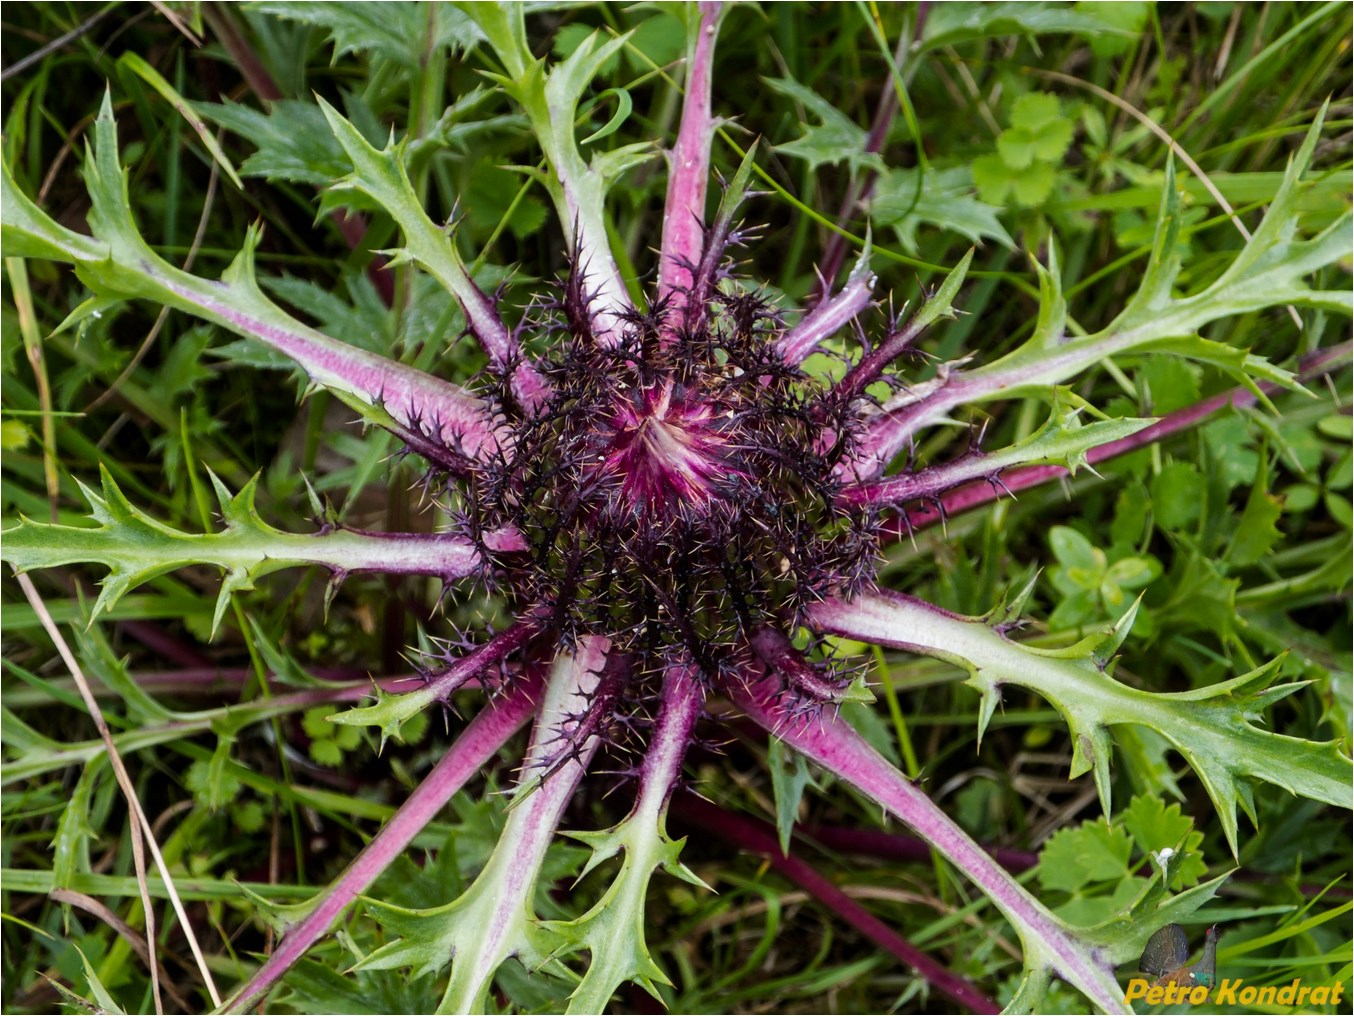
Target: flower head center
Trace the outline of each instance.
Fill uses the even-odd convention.
[[[744,473],[728,454],[729,434],[725,428],[735,411],[729,410],[722,416],[715,405],[692,396],[668,379],[638,393],[636,397],[622,398],[601,430],[606,451],[599,455],[598,473],[619,482],[621,496],[641,515],[677,510],[679,503],[692,509],[708,505]]]
[[[611,638],[616,649],[656,662],[685,655],[711,674],[745,650],[749,631],[771,619],[797,626],[808,605],[869,580],[874,566],[874,519],[867,511],[838,505],[833,452],[824,450],[823,429],[849,430],[853,417],[826,418],[820,385],[780,359],[775,343],[781,324],[768,307],[752,296],[715,294],[704,320],[673,332],[660,310],[631,320],[619,342],[605,346],[574,332],[570,321],[552,323],[571,331],[559,357],[540,367],[552,391],[547,404],[514,420],[511,457],[489,475],[474,505],[480,532],[509,525],[526,537],[529,559],[505,571],[521,610],[545,605],[565,639],[595,634]]]

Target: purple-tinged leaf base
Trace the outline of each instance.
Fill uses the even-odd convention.
[[[378,687],[374,690],[378,701],[373,705],[355,708],[327,717],[332,723],[355,726],[378,726],[381,732],[381,750],[392,735],[398,738],[403,724],[436,702],[446,703],[453,693],[490,669],[500,666],[506,658],[520,649],[534,631],[530,624],[518,622],[443,669],[430,674],[422,687],[404,694],[388,694]]]
[[[1038,649],[1015,642],[982,621],[964,618],[902,594],[877,589],[848,601],[833,598],[809,609],[809,623],[820,630],[870,643],[943,658],[970,672],[968,683],[983,695],[980,711],[983,726],[999,703],[1003,684],[1032,689],[1053,704],[1066,719],[1075,746],[1071,777],[1093,771],[1105,813],[1110,814],[1111,728],[1125,724],[1148,726],[1162,736],[1190,763],[1210,794],[1234,855],[1238,849],[1237,806],[1255,820],[1250,783],[1254,778],[1287,789],[1293,794],[1349,809],[1354,768],[1335,742],[1312,742],[1263,730],[1255,722],[1265,708],[1302,687],[1298,684],[1274,684],[1279,671],[1275,664],[1209,687],[1181,693],[1156,693],[1133,688],[1114,679],[1109,671],[1114,655],[1132,626],[1136,605],[1111,629],[1062,649]]]
[[[585,915],[571,922],[554,922],[549,926],[561,941],[555,955],[587,950],[590,955],[589,966],[569,1002],[568,1013],[604,1013],[615,989],[628,980],[636,982],[658,998],[654,982],[671,983],[649,954],[645,937],[645,903],[650,879],[658,867],[703,889],[708,887],[678,860],[684,840],[673,841],[666,833],[664,819],[668,799],[681,775],[682,762],[704,703],[704,689],[697,668],[679,663],[667,669],[656,725],[641,768],[638,797],[627,818],[613,828],[598,832],[569,832],[594,850],[579,878],[610,857],[624,853],[621,869],[603,897]]]
[[[698,5],[698,19],[689,48],[686,90],[678,136],[670,156],[669,180],[664,214],[657,303],[670,300],[671,313],[679,322],[687,318],[687,296],[693,289],[694,279],[690,266],[698,264],[704,251],[703,225],[709,176],[710,152],[715,123],[711,113],[711,70],[723,3],[706,1]]]
[[[96,295],[67,319],[64,328],[116,301],[141,297],[182,311],[269,346],[293,359],[312,379],[370,415],[374,422],[434,437],[442,447],[473,462],[498,450],[498,437],[484,404],[461,388],[390,359],[342,344],[291,317],[264,295],[253,275],[253,253],[259,239],[259,229],[251,228],[244,247],[220,281],[202,279],[178,269],[159,257],[143,240],[131,216],[127,177],[119,162],[110,98],[107,94],[94,127],[95,143],[86,160],[86,180],[93,207],[88,218],[94,237],[83,237],[54,223],[18,189],[7,167],[2,171],[3,241],[7,252],[19,256],[42,256],[73,263],[78,276]]]
[[[843,288],[810,311],[778,340],[777,347],[781,357],[787,364],[798,365],[817,349],[821,343],[841,330],[870,305],[876,278],[869,268],[870,249],[868,243]]]
[[[369,899],[366,904],[394,939],[360,961],[357,969],[386,969],[411,966],[415,977],[441,969],[451,959],[452,971],[438,1013],[483,1012],[494,973],[504,961],[516,955],[529,969],[548,961],[554,940],[533,917],[538,875],[558,823],[598,745],[596,736],[588,736],[563,763],[558,763],[555,745],[561,736],[568,737],[575,717],[584,714],[606,671],[609,643],[604,639],[581,639],[575,655],[558,657],[548,681],[527,760],[509,818],[492,856],[471,887],[458,899],[439,907],[416,911]],[[549,769],[550,776],[540,780],[541,771]]]
[[[390,865],[460,789],[482,768],[537,709],[541,681],[525,676],[512,689],[485,706],[384,827],[325,892],[309,904],[309,913],[285,934],[280,944],[250,980],[221,1008],[224,1013],[250,1012],[314,943],[322,937],[353,900]]]
[[[847,722],[824,711],[805,711],[775,676],[748,675],[745,684],[735,680],[728,683],[729,696],[755,721],[821,767],[849,783],[912,828],[978,886],[1002,912],[1022,939],[1027,974],[1036,977],[1049,970],[1070,983],[1106,1013],[1129,1012],[1106,955],[1082,942],[1071,929],[1058,920],[920,790],[863,740]]]
[[[221,531],[201,534],[183,532],[163,524],[129,502],[105,469],[100,494],[81,484],[97,527],[68,527],[25,520],[5,533],[0,554],[19,571],[92,561],[109,567],[92,615],[110,610],[126,592],[157,576],[195,563],[219,566],[225,574],[213,617],[213,631],[219,626],[233,592],[250,590],[257,579],[281,568],[299,565],[320,565],[330,569],[336,582],[351,573],[370,572],[430,576],[449,583],[473,574],[485,565],[484,555],[474,541],[452,534],[382,533],[335,529],[308,535],[281,532],[261,520],[255,507],[257,476],[233,496],[213,474],[212,478],[224,526]],[[487,534],[483,544],[492,551],[512,552],[525,545],[515,531],[503,530]]]

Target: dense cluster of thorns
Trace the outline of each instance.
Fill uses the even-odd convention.
[[[849,446],[854,407],[826,396],[824,387],[778,356],[774,340],[783,328],[775,311],[760,295],[732,285],[713,289],[700,314],[678,313],[668,302],[629,317],[620,342],[601,344],[587,331],[587,304],[581,273],[575,269],[555,305],[538,314],[533,326],[556,335],[556,357],[536,365],[550,386],[550,398],[529,413],[514,405],[506,381],[494,392],[511,435],[507,449],[469,483],[463,509],[472,532],[511,527],[525,535],[527,549],[504,562],[503,577],[520,614],[566,645],[585,635],[601,635],[633,662],[632,675],[657,674],[671,660],[690,659],[712,678],[749,664],[751,634],[766,623],[794,632],[807,606],[829,595],[854,592],[873,577],[878,513],[841,504],[833,468]]]

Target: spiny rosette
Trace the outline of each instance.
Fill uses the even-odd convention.
[[[585,279],[576,267],[558,304],[541,312],[537,325],[552,336],[555,358],[536,364],[551,394],[531,410],[520,409],[505,381],[493,393],[511,435],[504,452],[471,483],[468,501],[475,531],[492,532],[509,527],[523,534],[529,548],[505,570],[510,595],[569,644],[588,634],[610,638],[616,651],[647,658],[635,672],[657,672],[670,660],[691,658],[710,676],[749,662],[748,634],[767,621],[798,628],[809,605],[833,595],[854,593],[873,577],[878,511],[843,503],[834,470],[851,446],[853,407],[828,397],[823,385],[780,357],[775,341],[785,329],[770,303],[728,278],[696,312],[660,300],[649,313],[629,312],[616,342],[600,343],[589,333]]]
[[[1220,274],[1182,273],[1182,191],[1167,160],[1157,226],[1140,285],[1120,313],[1089,334],[1070,315],[1054,228],[1036,272],[1040,309],[1027,338],[1006,337],[902,386],[892,367],[955,303],[974,254],[971,250],[916,307],[889,318],[830,385],[799,366],[859,320],[875,300],[870,241],[839,288],[840,256],[825,257],[817,300],[788,328],[766,297],[735,279],[728,251],[749,235],[732,224],[757,162],[751,146],[712,217],[705,216],[717,120],[712,110],[713,56],[723,5],[706,1],[688,10],[688,61],[651,305],[637,310],[612,242],[606,189],[653,151],[649,143],[588,148],[625,117],[580,143],[592,83],[636,36],[595,34],[554,65],[539,56],[521,5],[457,4],[483,38],[488,78],[519,106],[543,161],[527,173],[553,200],[573,258],[556,300],[513,324],[479,285],[451,230],[425,208],[429,137],[394,138],[382,149],[323,99],[318,107],[351,171],[328,181],[323,208],[388,214],[403,238],[388,267],[429,273],[457,303],[489,364],[476,392],[373,350],[345,345],[276,304],[256,277],[257,228],[220,279],[197,276],[160,255],[136,229],[108,92],[87,160],[90,236],[54,222],[2,167],[5,254],[70,262],[94,295],[66,320],[69,326],[135,297],[196,316],[283,355],[450,480],[453,524],[436,533],[360,531],[328,518],[316,533],[286,533],[265,523],[254,506],[257,478],[233,494],[214,476],[222,524],[181,532],[131,503],[108,471],[85,526],[22,522],[5,530],[0,552],[21,571],[95,561],[109,568],[94,616],[134,588],[190,564],[225,572],[213,624],[223,622],[234,598],[280,567],[322,565],[335,577],[371,573],[493,583],[505,593],[514,624],[453,646],[425,684],[328,717],[337,724],[380,727],[382,745],[410,719],[474,680],[492,693],[412,793],[219,1011],[251,1011],[525,723],[535,725],[497,847],[459,898],[420,911],[368,897],[382,935],[343,938],[343,964],[371,943],[354,970],[412,969],[411,983],[452,963],[439,1012],[487,1012],[497,970],[512,957],[544,981],[589,955],[568,999],[569,1012],[602,1012],[625,981],[653,990],[666,976],[643,942],[645,898],[655,871],[692,880],[664,818],[711,693],[776,739],[767,753],[784,855],[804,781],[776,777],[790,749],[904,821],[991,899],[1024,946],[1026,975],[1011,1008],[1036,1009],[1055,974],[1107,1012],[1124,1004],[1114,972],[1168,913],[1183,920],[1214,891],[1206,885],[1169,897],[1187,850],[1111,920],[1079,928],[1052,914],[830,705],[869,695],[822,658],[830,637],[937,658],[979,694],[978,743],[1005,695],[1040,695],[1067,720],[1073,776],[1090,772],[1106,815],[1112,815],[1114,736],[1138,727],[1190,765],[1214,804],[1229,847],[1238,853],[1238,808],[1255,817],[1254,781],[1348,809],[1351,764],[1338,745],[1262,729],[1257,718],[1301,685],[1278,683],[1278,664],[1186,693],[1145,691],[1112,671],[1139,607],[1069,645],[1056,624],[1034,645],[1013,636],[1035,581],[982,617],[965,617],[874,582],[881,512],[896,535],[1006,491],[1030,487],[1193,426],[1219,405],[1243,407],[1297,379],[1253,352],[1201,336],[1218,321],[1279,307],[1348,315],[1348,292],[1308,284],[1349,257],[1349,213],[1308,239],[1297,227],[1321,119],[1308,132],[1246,244]],[[546,863],[555,830],[592,816],[569,807],[601,752],[640,748],[631,811],[610,829],[572,830],[593,852],[579,878],[623,856],[606,894],[574,920],[547,920],[535,910],[562,870]],[[1253,376],[1249,390],[1218,394],[1160,420],[1092,417],[1097,386],[1066,387],[1104,362],[1172,354]],[[953,454],[952,437],[927,434],[996,402],[1020,403],[1013,445]],[[968,1009],[994,1008],[978,991],[898,938],[894,953]],[[1053,403],[1045,424],[1027,434],[1027,400]],[[351,699],[346,688],[305,688],[304,702]],[[983,545],[993,582],[1006,566],[996,539]],[[1315,363],[1346,362],[1348,347],[1321,350]],[[535,996],[503,995],[525,1011],[547,1007]],[[211,764],[230,762],[232,724]],[[1273,508],[1259,476],[1252,504]],[[963,353],[960,335],[935,347]],[[176,739],[191,718],[172,719]]]

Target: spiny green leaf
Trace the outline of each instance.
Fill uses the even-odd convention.
[[[552,955],[558,957],[585,950],[591,954],[588,968],[570,999],[569,1013],[603,1012],[617,987],[627,981],[634,981],[661,1000],[654,983],[672,984],[650,955],[645,937],[645,901],[652,874],[659,868],[702,888],[706,885],[678,860],[685,839],[672,841],[663,828],[662,818],[639,808],[617,826],[597,833],[572,833],[568,834],[594,848],[583,875],[605,859],[624,853],[621,869],[604,895],[586,914],[576,920],[547,922],[546,928],[557,940]]]
[[[260,342],[289,356],[309,373],[313,381],[327,387],[371,421],[398,431],[429,419],[441,420],[448,439],[463,441],[470,455],[497,442],[481,403],[456,386],[395,361],[339,343],[293,318],[266,298],[255,279],[253,261],[261,230],[249,229],[244,245],[218,283],[190,275],[159,257],[141,237],[132,218],[128,195],[128,179],[119,161],[111,100],[107,93],[94,125],[95,145],[83,167],[92,204],[88,220],[97,240],[77,235],[56,225],[20,193],[5,169],[2,241],[30,254],[74,262],[77,275],[103,303],[82,305],[73,317],[114,301],[141,297],[183,311]]]
[[[1190,763],[1212,797],[1231,848],[1237,851],[1236,807],[1253,814],[1252,779],[1272,784],[1301,796],[1345,808],[1354,807],[1354,767],[1335,741],[1316,742],[1266,731],[1255,722],[1285,686],[1273,687],[1279,667],[1270,665],[1229,681],[1189,692],[1155,693],[1125,685],[1101,668],[1107,646],[1122,638],[1119,626],[1063,649],[1039,649],[1010,640],[978,620],[955,619],[910,599],[879,593],[859,596],[849,609],[854,619],[829,627],[885,645],[898,645],[950,659],[969,669],[968,683],[982,694],[1010,683],[1036,691],[1064,715],[1073,738],[1077,770],[1095,770],[1099,792],[1109,815],[1108,730],[1123,724],[1144,725],[1161,734]]]
[[[909,322],[909,326],[918,330],[925,328],[941,318],[954,318],[953,303],[967,275],[975,252],[971,247],[959,262],[947,275],[943,282],[928,299]]]
[[[1179,297],[1172,295],[1180,267],[1178,239],[1181,217],[1173,163],[1168,163],[1151,255],[1139,288],[1120,315],[1100,332],[1062,344],[1058,358],[1051,358],[1034,338],[1001,359],[967,375],[973,388],[992,378],[991,394],[976,394],[981,398],[1036,392],[1104,358],[1149,349],[1177,350],[1184,355],[1205,358],[1222,355],[1198,336],[1198,330],[1213,320],[1287,304],[1310,307],[1350,316],[1354,309],[1349,290],[1313,290],[1305,280],[1315,271],[1350,255],[1352,228],[1348,211],[1311,240],[1297,240],[1298,202],[1303,189],[1302,177],[1309,164],[1324,115],[1324,109],[1285,172],[1284,178],[1261,224],[1221,275],[1195,294]],[[1285,382],[1288,376],[1243,350],[1228,350],[1222,363],[1248,377],[1258,376]]]
[[[998,218],[999,207],[985,203],[974,196],[973,172],[964,166],[949,169],[890,169],[877,181],[870,203],[871,215],[875,225],[892,227],[904,249],[910,253],[917,252],[917,230],[924,225],[955,232],[976,243],[989,239],[1009,248],[1015,243]]]
[[[866,131],[813,91],[790,78],[769,78],[764,81],[771,89],[803,105],[809,114],[821,123],[817,125],[804,125],[802,138],[776,146],[777,151],[807,161],[810,169],[846,161],[853,171],[866,167],[882,172],[886,168],[879,154],[868,152],[865,143]]]
[[[788,855],[794,826],[797,820],[804,789],[811,783],[811,773],[804,758],[775,737],[769,741],[767,766],[772,778],[773,793],[776,806],[776,824],[782,853]]]
[[[1265,557],[1282,536],[1276,525],[1283,513],[1282,499],[1268,493],[1265,471],[1262,466],[1251,489],[1246,505],[1226,556],[1231,565],[1241,567],[1256,563]]]
[[[1080,468],[1088,468],[1086,455],[1091,449],[1132,435],[1153,423],[1153,419],[1125,418],[1082,423],[1078,410],[1055,410],[1033,434],[1010,448],[991,453],[985,458],[988,467],[1005,469],[1018,465],[1055,464],[1064,466],[1074,475]]]
[[[357,707],[336,713],[326,708],[323,717],[326,723],[339,725],[354,730],[363,726],[374,726],[380,729],[380,746],[378,751],[383,752],[387,742],[392,736],[403,743],[405,725],[422,715],[427,708],[436,698],[436,692],[430,686],[404,694],[390,694],[378,687],[373,690],[377,700],[374,705]]]
[[[353,52],[365,52],[394,61],[411,70],[419,68],[434,48],[469,49],[485,38],[473,20],[450,4],[425,5],[414,3],[349,2],[341,4],[318,4],[285,0],[266,0],[255,5],[254,10],[325,29],[338,57]]]
[[[262,522],[255,507],[257,475],[233,496],[213,474],[224,526],[219,532],[189,533],[161,523],[127,501],[111,474],[103,468],[101,494],[80,484],[98,527],[73,527],[22,520],[19,525],[4,532],[0,555],[20,571],[83,562],[101,563],[109,568],[91,615],[110,610],[124,594],[155,577],[196,563],[220,566],[225,576],[213,619],[213,631],[219,626],[232,592],[250,589],[256,579],[281,568],[304,564],[321,564],[337,574],[397,566],[398,539],[379,534],[333,531],[308,536],[284,533]]]

